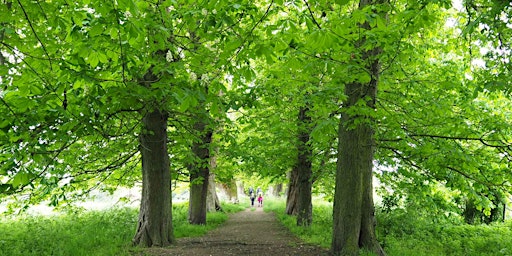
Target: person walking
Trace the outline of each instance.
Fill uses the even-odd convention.
[[[250,193],[251,207],[254,207],[255,197],[255,196],[254,192],[252,192]]]

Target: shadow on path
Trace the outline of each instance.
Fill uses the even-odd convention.
[[[222,225],[216,229],[209,232],[205,235],[200,237],[178,239],[177,244],[167,248],[152,248],[147,251],[151,255],[210,256],[241,255],[276,255],[280,256],[293,255],[327,255],[327,250],[314,246],[305,244],[297,238],[278,222],[273,213],[265,213],[262,208],[248,209],[244,211],[229,215],[229,219]]]

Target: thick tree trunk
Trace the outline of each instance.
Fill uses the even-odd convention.
[[[338,134],[338,156],[333,216],[333,236],[331,250],[333,255],[359,255],[360,248],[364,248],[378,255],[386,255],[376,239],[375,228],[372,175],[375,142],[374,137],[374,121],[372,117],[364,114],[375,108],[375,104],[380,67],[378,60],[379,48],[366,51],[362,51],[362,63],[366,63],[366,67],[372,77],[369,83],[354,82],[345,85],[345,94],[347,98],[343,104],[344,111],[341,116]],[[381,3],[381,0],[360,0],[360,8],[373,4]],[[357,106],[362,100],[365,104],[363,110],[347,111],[361,106]],[[369,24],[365,23],[361,27],[365,30],[370,30]],[[362,38],[361,45],[364,44],[364,35]]]
[[[194,130],[198,132],[201,140],[193,142],[192,151],[195,158],[189,168],[190,172],[190,187],[189,210],[189,223],[193,224],[202,225],[206,224],[206,206],[209,178],[209,163],[210,151],[209,149],[212,138],[212,133],[203,120],[198,120],[194,126]]]
[[[372,251],[378,255],[385,255],[376,239],[375,232],[375,224],[373,198],[372,173],[374,150],[373,130],[368,119],[358,125],[354,125],[355,118],[361,121],[366,117],[349,115],[344,113],[340,122],[339,131],[338,161],[333,216],[334,220],[332,250],[335,255],[358,255],[360,248],[365,248]],[[349,84],[346,89],[348,100],[345,106],[350,107],[359,100],[365,98],[358,94],[362,91],[372,91],[376,89],[358,84]],[[371,92],[370,96],[375,94]]]
[[[312,153],[311,148],[308,144],[310,136],[309,135],[311,119],[308,115],[309,107],[301,107],[299,111],[298,122],[299,120],[298,139],[298,146],[297,169],[298,179],[297,188],[297,226],[309,226],[312,221],[312,197],[311,193],[312,181],[312,165],[311,161]]]
[[[174,238],[172,220],[172,211],[171,192],[170,187],[171,181],[169,160],[167,148],[167,114],[156,110],[145,115],[143,119],[144,130],[140,133],[140,149],[142,157],[142,171],[143,181],[142,196],[138,224],[137,230],[133,240],[133,244],[146,247],[157,246],[166,246],[174,242]]]
[[[289,215],[297,215],[297,210],[298,210],[297,206],[298,194],[298,170],[295,166],[289,174],[289,182],[287,190],[286,207],[285,213]]]
[[[358,138],[358,136],[364,136],[364,132],[359,129],[349,129],[345,125],[349,119],[345,113],[340,121],[338,136],[339,139],[337,171],[333,215],[333,229],[332,250],[334,255],[359,255],[359,240],[361,228],[363,188],[363,165],[360,153],[364,153],[363,144],[369,143],[363,138]]]

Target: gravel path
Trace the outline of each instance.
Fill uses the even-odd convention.
[[[327,250],[314,246],[305,244],[288,231],[285,227],[281,225],[272,213],[265,213],[262,208],[256,207],[254,211],[250,209],[230,215],[229,218],[223,225],[201,237],[178,239],[177,244],[167,248],[156,248],[148,249],[147,253],[151,255],[201,256],[253,255],[261,256],[274,255],[282,256],[293,255],[327,255]]]

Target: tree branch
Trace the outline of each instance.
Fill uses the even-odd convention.
[[[25,18],[27,21],[33,33],[37,40],[41,45],[43,50],[47,56],[48,60],[50,64],[50,70],[53,70],[50,56],[44,44],[36,32],[30,19],[25,9],[20,0],[17,0],[18,3],[21,9],[24,14]]]
[[[306,5],[311,17],[314,24],[320,29],[322,29],[320,25],[315,18],[313,13],[310,7],[308,2],[306,1],[308,0],[304,0],[304,2]]]

